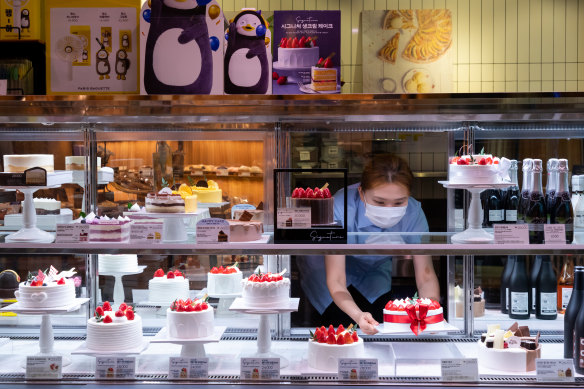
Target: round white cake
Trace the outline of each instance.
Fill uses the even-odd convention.
[[[290,290],[290,280],[286,278],[281,279],[283,280],[266,282],[259,282],[251,281],[248,279],[241,280],[243,288],[242,297],[245,302],[251,305],[276,305],[287,302],[289,300]]]
[[[200,338],[209,336],[213,334],[214,326],[214,315],[212,306],[208,306],[207,309],[201,311],[185,312],[172,311],[169,307],[167,310],[167,322],[168,334],[171,338],[190,339]]]
[[[216,274],[209,272],[208,274],[207,289],[207,293],[212,296],[214,295],[229,294],[240,294],[242,291],[242,273],[238,268],[235,273],[225,274]]]
[[[487,185],[492,184],[499,184],[511,181],[508,175],[510,164],[510,160],[503,158],[494,158],[489,154],[456,157],[452,159],[449,165],[448,180],[450,184],[473,184],[478,185],[483,184]]]
[[[319,47],[297,48],[286,48],[278,47],[278,59],[277,64],[283,68],[308,68],[316,64],[319,59]]]
[[[133,254],[112,255],[108,254],[98,254],[98,271],[103,274],[112,273],[123,273],[125,272],[129,273],[138,271],[138,262],[137,255]]]
[[[506,348],[502,349],[488,348],[485,343],[480,340],[478,342],[478,362],[480,366],[490,369],[508,372],[522,372],[522,373],[535,370],[535,359],[540,358],[541,354],[541,346],[540,344],[536,350],[529,350],[520,347],[514,348]]]
[[[4,172],[23,172],[29,168],[38,167],[44,168],[48,172],[54,172],[54,156],[51,154],[29,154],[31,155],[22,154],[20,155],[4,155],[3,158]]]
[[[338,370],[338,360],[345,358],[358,358],[363,356],[364,352],[364,344],[363,340],[359,338],[358,341],[351,344],[347,344],[339,345],[335,344],[319,343],[314,340],[309,340],[308,351],[308,362],[309,366],[315,369],[326,371],[335,372]]]
[[[155,277],[149,281],[148,287],[149,291],[149,301],[154,303],[169,304],[178,299],[187,299],[189,296],[189,282],[184,276],[177,276],[173,278],[167,278],[167,276]]]
[[[128,320],[125,316],[121,317],[116,317],[114,311],[106,311],[105,315],[111,317],[112,323],[106,323],[105,321],[97,322],[95,316],[89,319],[87,325],[86,347],[91,350],[100,351],[119,351],[126,350],[138,347],[143,343],[142,322],[141,317],[135,313],[133,320]]]
[[[46,286],[28,286],[24,282],[19,284],[19,290],[15,291],[15,296],[20,306],[24,308],[50,308],[66,306],[73,303],[76,297],[75,292],[75,288],[73,280],[69,279],[65,279],[65,283],[60,285],[56,281],[50,283]]]

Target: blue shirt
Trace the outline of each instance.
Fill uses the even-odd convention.
[[[346,256],[346,274],[347,286],[352,285],[371,303],[384,294],[391,290],[391,277],[392,265],[391,256]],[[347,232],[425,232],[429,230],[426,218],[419,202],[409,196],[405,215],[395,226],[386,229],[375,226],[365,215],[365,204],[361,201],[358,189],[360,183],[347,187]],[[324,257],[299,257],[298,265],[302,275],[301,285],[313,306],[322,314],[333,301],[326,284]],[[344,202],[344,188],[334,195],[334,206],[335,220],[343,220]]]

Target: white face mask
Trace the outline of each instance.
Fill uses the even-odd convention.
[[[372,223],[378,227],[383,228],[390,228],[394,226],[402,219],[406,212],[407,206],[397,207],[387,207],[370,205],[365,200],[365,215]]]

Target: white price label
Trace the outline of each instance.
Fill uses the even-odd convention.
[[[311,159],[310,156],[310,152],[308,151],[302,151],[300,152],[299,153],[299,157],[300,161],[309,161]]]
[[[278,208],[277,213],[277,228],[282,229],[311,229],[311,208]]]
[[[451,382],[478,382],[479,378],[478,369],[478,360],[475,358],[460,358],[456,359],[441,359],[441,377],[442,381]]]
[[[96,357],[96,371],[95,375],[96,379],[135,379],[135,373],[136,361],[135,357],[116,357],[111,356],[107,357]]]
[[[162,242],[163,222],[150,222],[148,223],[143,223],[136,224],[134,222],[131,226],[130,235],[130,241],[133,243],[158,244]]]
[[[527,224],[494,224],[494,237],[495,243],[500,244],[529,244],[529,232]]]
[[[27,356],[26,363],[26,371],[25,375],[27,379],[62,379],[62,356]]]
[[[87,242],[89,234],[89,224],[73,223],[69,224],[57,224],[56,235],[56,243],[74,243]]]
[[[230,231],[229,224],[226,220],[217,218],[208,218],[199,221],[196,225],[196,237],[197,243],[227,243],[229,240],[229,233]]]
[[[536,359],[536,378],[538,382],[575,382],[574,365],[572,359]]]
[[[242,380],[280,380],[280,358],[241,358],[240,367],[240,375]]]
[[[353,380],[374,381],[378,380],[378,359],[367,359],[353,358],[351,359],[339,359],[338,364],[338,376],[340,380]]]
[[[544,238],[545,244],[566,244],[565,224],[545,224],[544,227]]]
[[[208,379],[208,358],[193,358],[171,357],[169,360],[169,379]]]

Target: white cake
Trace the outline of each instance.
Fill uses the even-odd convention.
[[[38,215],[56,215],[60,214],[61,202],[57,200],[48,198],[34,198],[33,201],[37,216]],[[25,202],[21,202],[21,206],[23,206]]]
[[[278,47],[278,65],[282,68],[308,68],[316,64],[319,59],[319,47],[290,48],[286,48]]]
[[[388,302],[383,310],[384,325],[384,329],[392,331],[411,331],[417,336],[419,332],[424,331],[419,325],[414,328],[411,327],[412,321],[407,310],[411,310],[412,315],[416,315],[417,319],[421,319],[421,313],[422,307],[425,312],[424,321],[426,325],[425,331],[432,331],[434,329],[441,328],[444,322],[443,309],[438,302],[427,298],[416,298],[398,299]]]
[[[519,327],[517,321],[507,330],[501,330],[499,324],[494,324],[488,325],[487,333],[483,333],[478,343],[478,360],[479,366],[494,370],[508,372],[524,372],[536,370],[536,359],[541,358],[541,344],[539,344],[539,334],[535,337],[529,336],[529,330],[527,326]]]
[[[308,349],[308,362],[309,366],[315,369],[332,372],[338,371],[338,360],[345,358],[359,358],[364,356],[364,343],[362,339],[357,336],[351,326],[346,330],[333,332],[333,334],[324,335],[321,339],[320,329],[315,330],[313,338],[309,340]],[[349,344],[345,339],[350,336]],[[343,339],[339,339],[341,336]]]
[[[229,219],[228,221],[230,229],[229,236],[229,242],[251,242],[260,240],[262,238],[263,228],[263,223],[260,221],[256,221],[252,220],[248,221],[234,220]]]
[[[75,300],[75,288],[73,280],[66,278],[64,284],[60,285],[56,281],[48,283],[46,286],[31,286],[24,282],[19,284],[19,289],[15,292],[15,296],[20,306],[24,308],[49,308],[60,307],[72,304]]]
[[[182,300],[173,302],[167,310],[167,322],[168,336],[172,338],[191,339],[206,337],[213,334],[214,326],[214,316],[213,309],[206,301],[195,299],[194,301],[188,300],[183,302]]]
[[[161,268],[154,273],[154,278],[150,280],[148,285],[149,295],[149,301],[154,303],[169,304],[178,299],[182,299],[186,300],[189,296],[189,281],[178,271],[174,272],[170,271],[165,275]],[[174,273],[172,277],[170,277],[170,273]],[[161,271],[163,275],[159,275]]]
[[[212,296],[226,294],[241,294],[242,290],[242,272],[237,267],[219,268],[214,267],[208,274],[207,287],[208,294]],[[235,269],[235,271],[227,270],[228,269]]]
[[[284,278],[276,274],[267,273],[262,276],[271,277],[273,279],[277,279],[277,281],[256,281],[258,275],[254,274],[247,279],[242,280],[242,285],[243,289],[242,293],[242,297],[245,302],[250,305],[277,305],[282,303],[286,303],[289,299],[290,291],[290,282],[289,278]]]
[[[138,264],[137,255],[133,254],[112,255],[108,254],[98,254],[98,269],[100,273],[125,273],[138,272]]]
[[[130,314],[127,312],[132,308],[123,309],[124,316],[116,316],[116,311],[103,311],[103,307],[97,307],[95,316],[88,320],[87,326],[86,347],[91,350],[104,352],[113,351],[121,351],[136,348],[143,344],[142,321],[140,316],[134,313]],[[98,309],[102,309],[103,317],[97,314]],[[123,304],[119,307],[121,308],[126,305]]]
[[[68,170],[84,170],[85,168],[85,161],[86,157],[84,156],[66,156],[65,159],[65,169]],[[97,157],[97,162],[96,164],[98,169],[102,168],[101,167],[101,157]]]
[[[450,184],[498,184],[510,182],[509,172],[510,164],[510,160],[503,158],[499,159],[489,154],[484,154],[480,155],[472,155],[451,158],[449,166],[448,179]]]
[[[29,168],[38,167],[44,168],[48,172],[54,172],[54,156],[51,154],[29,154],[31,155],[22,154],[20,155],[4,155],[3,158],[4,172],[23,172]]]

